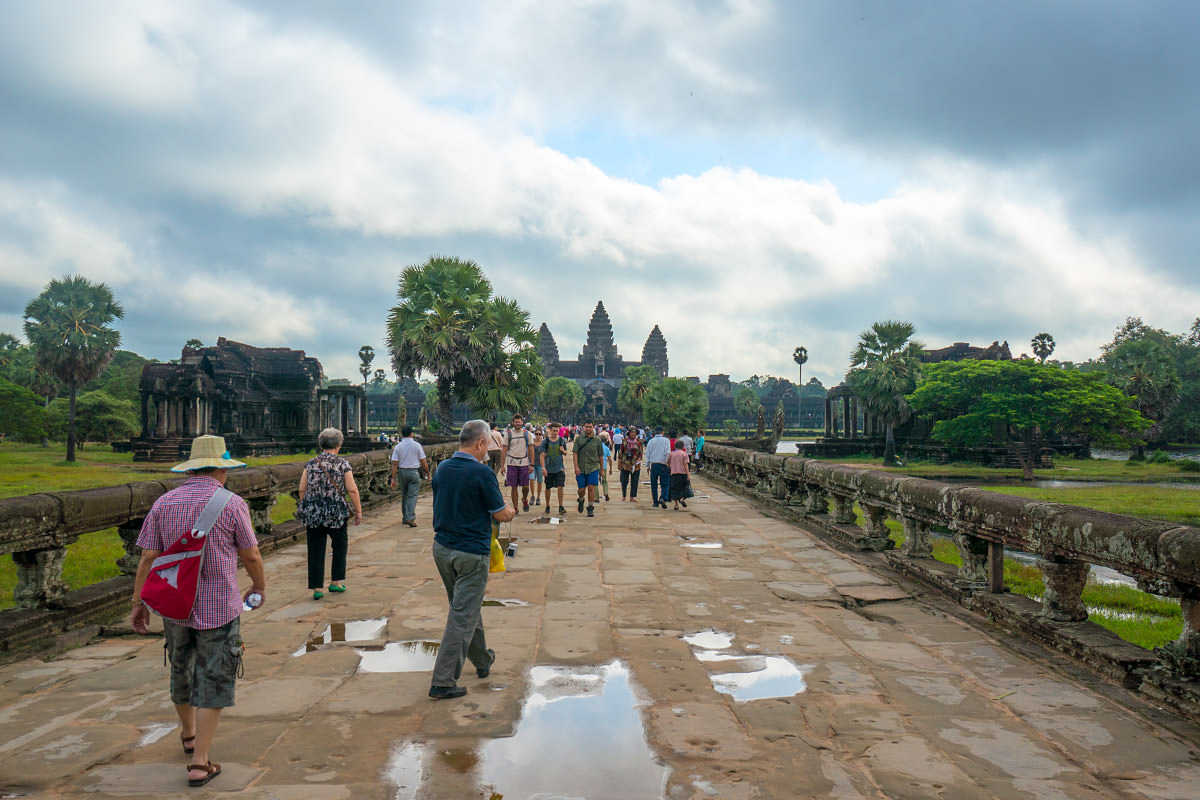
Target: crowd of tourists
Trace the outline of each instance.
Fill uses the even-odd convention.
[[[653,507],[686,508],[692,468],[703,464],[704,437],[627,425],[561,424],[528,425],[519,413],[503,430],[480,419],[465,423],[459,435],[458,450],[431,474],[426,454],[409,426],[402,429],[391,453],[389,486],[401,493],[402,524],[417,528],[416,501],[422,478],[433,478],[433,558],[450,606],[428,693],[435,700],[463,697],[468,691],[457,683],[468,660],[479,678],[488,678],[497,654],[486,645],[481,609],[489,572],[494,523],[507,522],[534,507],[563,514],[567,470],[575,474],[576,512],[594,517],[597,502],[610,500],[609,476],[617,469],[622,500],[636,503],[643,465],[648,465]],[[203,786],[222,772],[209,755],[222,709],[234,705],[234,688],[241,666],[240,613],[260,607],[266,599],[266,574],[246,501],[224,488],[228,471],[246,465],[231,458],[221,436],[200,436],[193,441],[190,459],[172,469],[189,475],[185,483],[158,498],[145,519],[136,544],[143,549],[135,580],[130,623],[137,633],[148,634],[151,609],[163,618],[171,700],[178,716],[189,786]],[[315,601],[324,597],[325,545],[332,549],[329,592],[346,593],[348,526],[362,523],[362,504],[351,464],[340,455],[344,434],[331,427],[318,434],[318,454],[305,465],[299,484],[295,518],[307,528],[308,586]],[[252,584],[243,594],[238,587],[238,561],[246,568]],[[499,477],[509,491],[509,504],[499,488]]]

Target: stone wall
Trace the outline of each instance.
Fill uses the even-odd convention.
[[[1200,717],[1200,528],[1137,518],[816,460],[707,445],[705,474],[842,545],[856,550],[880,552],[888,564],[944,592],[966,606],[1027,637],[1054,648],[1111,679]],[[1080,596],[1091,564],[1106,566],[1135,578],[1142,590],[1180,599],[1185,626],[1178,641],[1152,652],[1127,643],[1091,622]],[[1046,587],[1041,603],[1004,592],[1003,555],[1006,547],[1036,554]],[[957,568],[932,559],[931,529],[953,540],[964,562]],[[900,521],[905,535],[904,547],[897,552],[884,522],[889,518]]]
[[[83,490],[39,494],[0,499],[0,554],[11,553],[17,568],[16,608],[0,611],[0,651],[27,647],[126,609],[141,552],[135,542],[146,514],[159,496],[183,482],[184,477]],[[229,471],[226,486],[247,500],[261,548],[265,553],[291,543],[302,536],[305,528],[293,520],[276,525],[271,522],[271,511],[281,494],[295,495],[305,460],[292,463]],[[122,575],[82,589],[68,592],[61,575],[67,547],[82,534],[116,527],[125,547],[125,554],[117,562]],[[379,450],[345,456],[352,465],[365,510],[400,498],[388,488],[390,450]],[[427,446],[426,453],[431,469],[458,449],[455,443]]]

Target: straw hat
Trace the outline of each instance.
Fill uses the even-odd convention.
[[[229,468],[246,467],[244,463],[231,459],[222,436],[205,435],[193,439],[191,447],[190,459],[171,468],[171,472],[184,472],[206,468]]]

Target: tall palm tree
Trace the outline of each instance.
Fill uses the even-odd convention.
[[[1036,335],[1031,339],[1031,347],[1034,353],[1039,359],[1040,363],[1044,363],[1049,356],[1053,353],[1056,345],[1054,338],[1048,333],[1043,332]]]
[[[366,387],[368,381],[368,377],[371,373],[371,364],[375,356],[375,352],[373,347],[369,345],[363,345],[358,352],[361,364],[359,370],[363,377],[363,386]]]
[[[797,401],[797,423],[798,427],[804,427],[803,416],[803,407],[802,394],[804,385],[802,376],[803,372],[803,366],[807,361],[809,357],[807,348],[803,346],[799,346],[794,349],[793,356],[793,360],[798,366]]]
[[[484,409],[524,410],[532,401],[541,385],[541,369],[533,377],[529,366],[536,363],[537,332],[529,324],[529,315],[514,301],[492,295],[492,286],[475,262],[454,257],[434,256],[423,264],[406,267],[401,275],[398,297],[400,302],[391,310],[387,323],[388,345],[395,373],[402,379],[424,371],[434,376],[437,390],[437,414],[443,431],[452,428],[452,406],[455,401],[475,401]]]
[[[847,376],[847,382],[862,404],[865,412],[874,414],[884,421],[886,428],[884,465],[893,465],[895,461],[894,425],[909,420],[912,411],[905,397],[915,389],[915,383],[920,367],[923,345],[920,341],[914,340],[915,328],[911,323],[890,320],[875,323],[860,335],[859,341],[850,358],[851,369]]]
[[[120,342],[120,333],[109,325],[116,319],[123,318],[124,313],[106,284],[91,282],[77,275],[52,280],[41,294],[29,302],[24,312],[24,329],[39,365],[66,385],[69,391],[69,404],[66,461],[75,462],[75,419],[78,388],[102,373],[111,360]]]

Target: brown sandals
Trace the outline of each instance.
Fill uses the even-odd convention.
[[[210,761],[205,764],[192,764],[187,766],[187,771],[198,770],[204,770],[207,774],[202,778],[196,779],[188,777],[188,785],[191,787],[197,787],[205,785],[220,773],[221,769],[220,765]]]
[[[182,747],[184,753],[189,755],[193,754],[195,749],[194,745],[196,737],[195,734],[184,737],[181,732],[180,738]]]

